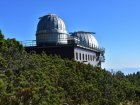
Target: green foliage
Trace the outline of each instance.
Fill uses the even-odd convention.
[[[1,29],[0,31],[0,42],[4,40],[4,34],[3,36]]]
[[[132,74],[126,76],[121,72],[111,73],[101,68],[93,67],[90,65],[86,65],[72,60],[62,59],[58,56],[48,56],[44,53],[39,55],[34,53],[30,54],[26,53],[23,48],[21,44],[14,39],[3,39],[3,44],[0,50],[0,105],[62,105],[63,103],[67,103],[70,105],[121,105],[119,104],[126,105],[132,103],[132,105],[139,105],[140,95],[140,72]]]

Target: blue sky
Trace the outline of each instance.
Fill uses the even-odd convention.
[[[41,0],[11,0],[13,1],[7,0],[0,0],[0,28],[4,33],[6,38],[15,38],[20,41],[27,40],[31,40],[35,38],[36,27],[38,22],[38,18],[49,13],[54,13],[58,15],[65,21],[66,27],[68,32],[79,31],[84,30],[82,31],[87,31],[96,32],[95,38],[96,37],[101,47],[103,46],[106,50],[105,56],[107,61],[103,65],[103,67],[108,68],[140,68],[140,54],[139,56],[140,50],[140,0]]]

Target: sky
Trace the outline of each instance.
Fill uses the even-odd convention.
[[[19,41],[30,40],[35,40],[35,36],[37,25],[39,20],[38,18],[47,14],[52,13],[56,14],[61,17],[64,21],[68,32],[81,31],[85,31],[96,32],[95,36],[100,46],[105,48],[105,55],[106,61],[102,64],[103,68],[112,69],[129,68],[140,68],[140,41],[140,0],[41,0],[4,0],[0,0],[0,28],[5,36],[5,38],[15,38]],[[127,73],[134,72],[134,69],[125,72]],[[140,69],[137,69],[138,72]]]

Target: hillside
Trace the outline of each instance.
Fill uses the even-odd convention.
[[[39,55],[34,52],[29,54],[25,51],[23,47],[19,42],[14,39],[4,39],[4,35],[0,31],[0,105],[62,105],[63,103],[67,103],[70,105],[118,105],[122,104],[123,105],[127,105],[127,103],[131,103],[133,105],[139,105],[140,95],[140,72],[134,73],[136,74],[125,75],[121,72],[112,73],[103,69],[94,67],[70,60],[66,59],[62,59],[58,56],[48,56],[44,53]]]

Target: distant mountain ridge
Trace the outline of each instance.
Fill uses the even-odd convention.
[[[140,72],[140,68],[122,68],[121,71],[123,71],[124,74],[128,74],[133,73]]]
[[[140,67],[127,67],[125,68],[119,68],[109,69],[107,70],[115,72],[119,71],[123,72],[125,75],[130,74],[137,73],[135,72],[140,72]]]

